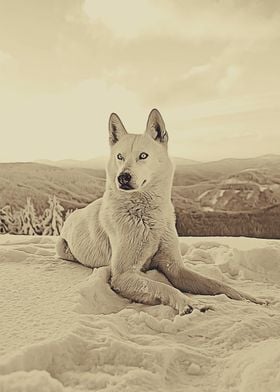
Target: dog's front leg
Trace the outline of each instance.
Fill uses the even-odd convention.
[[[131,257],[129,264],[125,265],[120,257],[123,257],[123,252],[117,252],[112,259],[112,268],[111,285],[113,289],[124,297],[137,302],[152,305],[161,304],[168,305],[177,310],[181,314],[189,313],[195,308],[205,312],[206,308],[203,304],[201,306],[192,302],[192,300],[175,288],[163,283],[154,281],[148,278],[137,266],[140,260],[138,258],[137,263],[134,264],[134,260],[135,254],[132,252],[126,255]]]
[[[181,293],[179,290],[164,283],[154,281],[146,277],[144,273],[131,271],[127,271],[121,274],[112,276],[111,285],[113,289],[124,297],[134,301],[150,305],[154,305],[161,304],[168,305],[178,311],[180,315],[191,313],[193,309],[197,309],[203,312],[210,308],[203,304],[199,304],[194,302],[187,296]]]
[[[155,260],[157,267],[167,278],[171,282],[173,286],[184,292],[195,294],[208,295],[213,295],[224,294],[232,299],[239,300],[245,299],[258,304],[265,304],[266,301],[254,297],[246,293],[240,292],[225,284],[214,279],[211,279],[190,270],[185,267],[182,258],[179,247],[179,243],[177,238],[175,235],[170,238],[162,241],[160,248],[155,258]]]

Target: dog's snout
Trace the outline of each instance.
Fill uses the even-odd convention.
[[[132,177],[131,176],[128,172],[125,172],[121,173],[118,177],[118,182],[122,185],[126,185],[130,182]]]

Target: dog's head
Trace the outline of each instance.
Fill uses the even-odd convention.
[[[109,140],[111,148],[111,156],[107,168],[107,177],[112,185],[113,183],[119,191],[132,192],[147,189],[148,186],[156,183],[166,176],[172,178],[173,167],[167,153],[168,135],[161,115],[157,109],[153,109],[149,115],[145,133],[140,135],[127,133],[124,126],[117,114],[112,113],[109,120]]]

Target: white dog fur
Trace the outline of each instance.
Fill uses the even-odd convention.
[[[261,304],[265,302],[244,293],[239,292],[229,286],[191,271],[185,267],[182,259],[176,230],[174,209],[171,200],[171,191],[173,175],[173,166],[167,152],[168,136],[163,119],[157,110],[153,109],[149,116],[145,134],[128,134],[119,118],[114,112],[109,118],[109,138],[111,149],[111,154],[107,167],[106,189],[103,197],[83,208],[72,213],[65,222],[57,247],[57,255],[65,260],[75,261],[92,268],[109,265],[111,269],[111,287],[121,295],[134,301],[152,305],[162,303],[174,308],[181,314],[190,313],[195,307],[203,311],[208,308],[195,302],[185,293],[213,295],[225,293],[229,298],[238,300],[245,299]],[[144,272],[150,269],[157,269],[164,274],[173,286],[149,279]]]

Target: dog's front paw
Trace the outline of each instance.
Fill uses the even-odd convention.
[[[195,309],[199,310],[199,311],[204,313],[209,310],[214,310],[214,308],[212,306],[206,305],[202,303],[192,302],[193,301],[188,301],[187,304],[185,304],[183,308],[179,309],[179,313],[180,315],[184,315],[192,313]]]
[[[265,299],[257,298],[255,298],[255,303],[258,304],[268,306],[270,303],[270,301]]]
[[[245,293],[242,293],[242,299],[244,299],[248,301],[252,302],[256,304],[268,306],[270,302],[270,301],[265,299],[257,298]]]

